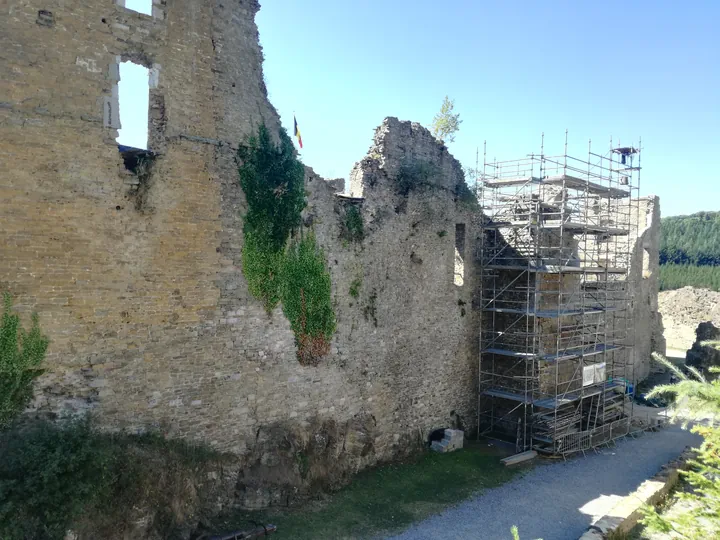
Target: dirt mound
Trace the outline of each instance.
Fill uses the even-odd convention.
[[[658,302],[659,310],[663,317],[664,333],[667,343],[667,348],[684,351],[690,348],[695,340],[695,330],[700,322],[712,321],[716,326],[720,325],[720,292],[715,292],[704,289],[699,289],[687,286],[677,290],[660,292]]]

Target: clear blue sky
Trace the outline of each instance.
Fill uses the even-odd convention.
[[[120,67],[120,80],[118,85],[119,99],[119,110],[121,125],[116,141],[120,144],[146,149],[148,140],[149,85],[149,70],[143,66],[129,62],[121,62]]]
[[[468,168],[475,165],[475,151],[487,140],[488,158],[513,159],[539,150],[541,135],[544,131],[546,154],[562,154],[565,128],[569,130],[570,153],[584,158],[589,138],[598,154],[608,150],[610,137],[627,145],[643,138],[642,194],[659,194],[664,216],[720,209],[720,0],[685,1],[507,1],[503,2],[404,0],[367,0],[360,2],[329,0],[264,0],[257,21],[265,56],[264,71],[270,96],[290,134],[295,111],[304,141],[301,159],[326,178],[347,177],[353,164],[366,154],[375,127],[388,115],[429,125],[447,93],[464,123],[450,150]],[[124,63],[120,86],[121,129],[119,142],[144,148],[147,138],[147,70]],[[127,0],[127,7],[149,14],[152,0]],[[128,111],[143,111],[138,122]]]
[[[446,94],[455,99],[455,108],[464,122],[450,150],[465,166],[474,166],[476,148],[487,140],[489,158],[512,159],[539,150],[541,133],[545,132],[545,153],[562,153],[565,128],[569,129],[570,153],[583,158],[590,138],[599,154],[607,150],[611,136],[627,144],[643,139],[642,193],[660,195],[663,216],[720,209],[720,1],[534,1],[481,2],[477,1],[369,0],[358,2],[331,0],[264,0],[257,21],[265,57],[264,71],[270,98],[291,134],[294,111],[304,139],[303,161],[325,177],[347,177],[353,164],[366,154],[375,127],[388,115],[429,124]]]
[[[149,83],[149,72],[147,68],[130,62],[123,62],[120,66],[120,81],[118,86],[119,96],[119,109],[121,124],[117,140],[118,143],[129,146],[146,149],[148,137]],[[152,0],[126,0],[125,7],[148,15],[152,15]]]
[[[148,15],[152,15],[152,0],[125,0],[125,7]]]

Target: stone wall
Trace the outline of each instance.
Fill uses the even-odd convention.
[[[659,269],[660,227],[660,202],[658,196],[641,197],[638,202],[638,217],[633,222],[637,239],[632,255],[631,268],[629,276],[633,310],[633,344],[632,351],[633,373],[635,380],[642,380],[648,376],[653,362],[651,356],[652,351],[665,354],[665,341],[663,335],[662,316],[658,309]]]
[[[665,353],[662,317],[658,309],[660,229],[660,202],[657,196],[647,196],[631,200],[623,199],[616,202],[621,208],[610,211],[620,218],[619,226],[629,225],[631,234],[612,237],[607,248],[610,266],[629,267],[627,290],[627,298],[630,304],[629,312],[609,312],[607,318],[608,332],[618,337],[620,341],[629,346],[612,354],[616,368],[626,365],[625,375],[635,381],[643,380],[649,375],[652,364],[651,352]],[[606,294],[610,304],[619,304],[625,296],[619,289],[609,288]],[[598,249],[594,243],[589,249]]]
[[[314,368],[297,363],[293,332],[279,307],[268,316],[260,302],[250,295],[241,271],[243,195],[239,187],[234,157],[238,142],[263,122],[277,134],[278,115],[266,99],[256,25],[257,1],[155,0],[155,17],[134,13],[110,0],[30,0],[3,7],[0,19],[0,72],[3,91],[0,106],[0,212],[3,236],[0,246],[0,289],[9,290],[25,319],[36,310],[51,341],[46,373],[39,381],[32,412],[55,417],[92,410],[103,426],[133,430],[158,429],[171,436],[195,439],[243,456],[245,465],[237,488],[245,505],[286,504],[305,488],[330,483],[365,466],[406,452],[409,443],[434,428],[473,422],[477,363],[476,316],[470,308],[476,278],[468,264],[462,286],[455,285],[456,226],[464,226],[466,247],[460,255],[471,259],[475,210],[467,203],[460,164],[421,126],[388,118],[379,128],[369,155],[354,168],[355,185],[363,190],[363,201],[336,196],[343,186],[307,172],[308,205],[303,226],[315,231],[328,259],[338,326],[330,355]],[[125,167],[117,146],[117,62],[130,59],[152,69],[149,148],[156,156],[137,205],[138,180]],[[357,205],[365,221],[365,238],[358,243],[341,238],[347,204]],[[361,282],[357,299],[349,293],[352,282]]]

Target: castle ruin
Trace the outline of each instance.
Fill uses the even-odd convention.
[[[153,0],[152,16],[137,13],[112,0],[29,0],[4,6],[0,26],[2,93],[0,97],[0,219],[2,226],[0,289],[10,291],[20,312],[37,311],[52,344],[30,413],[57,418],[90,412],[109,429],[158,430],[170,436],[198,440],[243,457],[244,468],[238,483],[243,505],[253,507],[285,503],[310,484],[298,470],[293,456],[303,451],[316,484],[330,483],[380,461],[397,457],[434,428],[452,426],[476,430],[478,409],[481,266],[475,256],[484,223],[459,163],[423,126],[387,117],[377,129],[369,153],[354,167],[346,190],[343,181],[327,181],[306,168],[307,203],[302,226],[314,232],[328,262],[337,327],[329,354],[315,367],[297,362],[294,335],[280,308],[269,314],[250,293],[242,272],[243,216],[247,208],[235,161],[238,145],[262,123],[274,134],[280,129],[279,116],[268,100],[262,76],[262,55],[254,18],[260,4],[255,0]],[[659,202],[653,198],[640,200],[644,222],[632,222],[640,240],[628,248],[635,329],[631,351],[636,379],[647,375],[650,350],[662,350],[656,317]],[[128,60],[149,69],[149,148],[144,154],[117,147],[119,65]],[[364,222],[363,239],[347,241],[342,232],[348,209],[359,210]]]

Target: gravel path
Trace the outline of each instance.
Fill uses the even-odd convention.
[[[391,537],[395,540],[433,540],[437,539],[510,540],[510,527],[517,524],[522,540],[576,540],[595,519],[605,513],[620,498],[630,493],[642,482],[656,473],[662,465],[676,458],[687,445],[698,446],[701,438],[673,425],[655,433],[646,433],[635,439],[630,438],[619,441],[616,447],[601,449],[598,454],[590,453],[585,457],[577,457],[564,462],[554,462],[538,465],[522,476],[414,525],[399,535]]]

